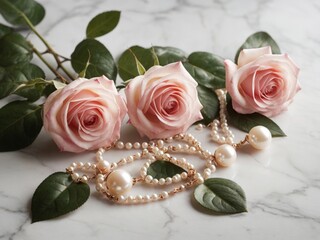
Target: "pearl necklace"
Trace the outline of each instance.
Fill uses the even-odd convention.
[[[226,91],[221,89],[216,91],[220,104],[220,120],[215,120],[207,126],[211,129],[211,136],[212,140],[222,145],[217,148],[213,154],[203,148],[198,140],[190,134],[178,134],[172,137],[155,141],[145,142],[141,143],[137,142],[133,143],[129,142],[125,143],[118,141],[110,146],[105,148],[101,148],[97,151],[96,156],[97,163],[72,163],[66,170],[72,177],[75,182],[86,182],[95,180],[96,190],[108,199],[117,203],[128,204],[134,204],[151,202],[165,199],[189,188],[202,183],[215,171],[217,167],[227,167],[233,164],[237,157],[236,149],[247,143],[257,149],[265,149],[271,142],[272,137],[269,130],[262,126],[257,126],[251,129],[244,139],[238,143],[234,143],[234,136],[228,126],[226,116]],[[183,172],[170,177],[157,179],[148,174],[148,169],[152,163],[159,160],[169,162],[178,166],[184,170]],[[144,183],[149,185],[158,186],[175,184],[176,186],[171,190],[145,195],[127,195],[133,186],[138,183]],[[110,163],[103,158],[103,153],[113,148],[130,150],[133,149],[140,151],[132,155],[121,159],[117,162]],[[171,154],[182,153],[198,155],[201,159],[205,160],[205,167],[202,173],[198,172],[193,165],[184,158],[178,159]],[[144,159],[146,160],[140,170],[140,175],[136,177],[132,177],[128,172],[117,168],[135,161],[139,159]],[[202,129],[204,125],[198,125],[196,129]],[[183,142],[177,144],[173,146],[173,142]],[[77,171],[85,172],[82,176]],[[181,180],[185,182],[180,184]],[[220,136],[219,132],[223,133]]]

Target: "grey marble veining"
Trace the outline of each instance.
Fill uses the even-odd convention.
[[[168,200],[151,204],[138,206],[118,206],[107,202],[92,190],[91,196],[87,203],[77,211],[54,220],[31,224],[29,212],[32,194],[40,182],[52,172],[61,171],[73,161],[93,161],[94,153],[75,154],[61,153],[47,135],[43,132],[32,146],[17,152],[0,153],[0,239],[22,240],[53,239],[164,239],[266,239],[318,239],[320,231],[320,212],[318,204],[320,197],[320,153],[319,149],[320,131],[320,67],[320,3],[316,0],[295,1],[289,0],[270,1],[258,0],[196,0],[133,0],[129,1],[121,0],[71,0],[65,1],[39,0],[46,7],[46,18],[37,28],[59,53],[69,56],[77,43],[84,39],[86,26],[89,20],[98,13],[109,10],[121,10],[121,19],[117,28],[106,36],[99,38],[109,49],[115,57],[128,47],[136,44],[146,47],[154,45],[179,47],[188,53],[195,51],[204,51],[213,52],[225,58],[233,59],[238,48],[247,37],[254,32],[262,30],[270,33],[279,44],[283,52],[288,52],[301,68],[300,79],[302,88],[287,112],[274,118],[289,137],[273,139],[272,147],[262,152],[254,152],[246,148],[241,150],[236,164],[228,169],[220,169],[213,175],[231,179],[240,184],[246,192],[248,201],[248,213],[229,216],[213,216],[202,211],[197,211],[192,198],[192,191],[183,192]],[[206,133],[195,131],[192,127],[191,132],[200,139],[204,146],[212,150],[216,147],[209,142]],[[42,50],[44,46],[32,35],[28,37]],[[234,130],[236,137],[240,140],[244,135],[241,131]],[[115,153],[111,157],[115,159],[123,157],[126,153]],[[125,127],[123,134],[134,133],[130,127]],[[49,77],[53,76],[47,71]]]

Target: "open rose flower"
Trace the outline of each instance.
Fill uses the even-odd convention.
[[[138,76],[130,81],[129,85],[126,87],[125,92],[127,99],[128,112],[131,124],[137,129],[141,136],[145,135],[151,139],[171,137],[176,134],[184,132],[195,122],[202,119],[201,110],[202,106],[199,101],[196,88],[197,83],[186,70],[183,66],[181,62],[177,62],[163,66],[155,66],[151,68],[142,76]]]
[[[289,56],[286,54],[272,54],[270,47],[261,47],[263,48],[249,49],[245,49],[241,51],[238,60],[238,66],[229,60],[225,60],[226,76],[226,87],[232,99],[232,105],[236,112],[245,114],[257,112],[269,117],[274,116],[287,109],[287,107],[292,101],[296,93],[301,89],[297,79],[299,69]]]
[[[127,111],[126,105],[121,97],[118,93],[115,87],[114,82],[103,76],[98,78],[87,79],[81,78],[73,82],[61,89],[57,90],[49,96],[44,105],[44,127],[51,135],[53,139],[62,151],[77,152],[81,152],[87,150],[93,150],[103,146],[109,145],[120,137],[120,133],[121,123]]]

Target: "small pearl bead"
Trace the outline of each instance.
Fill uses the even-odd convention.
[[[84,166],[87,170],[88,169],[91,167],[91,163],[87,162],[86,162]]]
[[[70,166],[66,169],[68,169],[68,171],[72,172],[76,169],[72,166]]]
[[[106,184],[110,193],[110,194],[118,196],[126,193],[131,190],[133,184],[132,179],[132,178],[129,173],[123,170],[117,170],[110,173],[106,180]]]
[[[203,177],[202,176],[198,178],[197,181],[198,184],[202,184],[204,181]]]
[[[161,193],[161,196],[164,198],[168,198],[169,195],[168,192],[164,191]]]
[[[126,160],[128,161],[126,162],[130,162],[129,163],[134,161],[134,157],[132,156],[128,156]]]
[[[73,167],[77,167],[77,163],[74,162],[70,165]]]
[[[170,184],[172,183],[172,178],[168,177],[165,179],[165,184],[169,185]]]
[[[135,199],[133,195],[132,197],[131,195],[127,197],[127,202],[130,203],[134,203]]]
[[[110,168],[113,169],[117,167],[119,165],[117,163],[113,162],[112,164],[111,162]]]
[[[103,187],[102,183],[98,183],[97,185],[96,183],[96,190],[100,192],[102,189],[103,191]]]
[[[152,184],[158,184],[159,182],[159,180],[157,179],[153,179],[152,182]]]
[[[154,178],[150,175],[148,175],[145,177],[145,181],[148,183],[151,183],[153,179]]]
[[[213,164],[208,168],[212,171],[210,172],[215,172],[216,170],[215,164],[214,166]]]
[[[118,200],[120,203],[124,203],[126,201],[126,197],[122,195],[121,194],[118,198]]]
[[[125,144],[125,148],[128,150],[132,149],[132,143],[128,142]]]
[[[73,173],[72,175],[72,179],[75,181],[79,179],[79,174],[77,173]]]
[[[141,202],[143,199],[142,195],[137,195],[135,198],[136,201]]]
[[[235,162],[237,155],[235,149],[231,146],[227,144],[223,144],[217,148],[214,155],[215,155],[216,161],[218,165],[223,167],[227,167],[231,165]]]
[[[139,149],[141,145],[139,142],[135,142],[133,146],[135,149]]]
[[[81,181],[81,182],[86,183],[88,182],[88,177],[86,176],[82,176]]]
[[[124,143],[121,141],[119,141],[116,143],[116,147],[119,149],[123,149],[124,147]]]
[[[148,143],[147,142],[143,142],[142,144],[142,148],[145,149],[148,147]]]
[[[181,173],[180,175],[182,179],[186,179],[188,176],[189,175],[185,172]]]
[[[84,165],[84,163],[82,162],[78,162],[77,165],[77,167],[83,167]]]
[[[158,139],[157,144],[159,148],[163,148],[164,144],[164,141],[163,140],[159,140]]]
[[[159,181],[159,185],[164,185],[165,183],[165,179],[164,178],[160,178]]]
[[[99,161],[97,165],[98,168],[101,172],[106,173],[110,171],[110,163],[108,161],[104,160],[103,161]]]
[[[248,138],[249,143],[255,148],[261,150],[266,148],[270,145],[272,138],[272,136],[268,128],[267,128],[263,126],[256,126],[249,131]]]
[[[145,195],[143,198],[144,202],[149,202],[151,199],[152,198],[148,195]]]
[[[158,194],[155,193],[151,195],[151,199],[154,201],[158,199]]]

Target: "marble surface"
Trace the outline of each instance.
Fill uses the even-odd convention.
[[[91,18],[100,12],[108,10],[122,10],[119,26],[110,34],[100,39],[116,57],[129,46],[137,44],[147,47],[154,45],[179,47],[189,53],[201,50],[215,53],[225,58],[233,59],[236,50],[247,37],[254,32],[262,30],[269,32],[279,44],[283,52],[288,52],[301,68],[300,81],[303,88],[287,111],[274,119],[286,133],[288,137],[274,139],[271,147],[264,152],[253,152],[246,148],[239,152],[238,162],[229,169],[218,170],[214,176],[229,178],[240,184],[246,192],[248,201],[248,213],[229,216],[218,216],[210,215],[196,208],[192,199],[192,191],[184,192],[168,200],[147,205],[133,206],[119,206],[111,204],[102,199],[92,190],[91,197],[85,205],[76,211],[58,219],[31,224],[30,215],[30,200],[35,189],[42,180],[53,172],[63,170],[73,161],[92,161],[95,153],[73,154],[59,152],[48,136],[43,132],[32,146],[17,152],[0,153],[0,239],[80,239],[230,239],[319,239],[320,227],[320,210],[319,206],[320,192],[320,165],[319,161],[320,119],[320,67],[320,2],[316,0],[295,1],[289,0],[270,1],[258,0],[201,0],[197,1],[185,0],[133,0],[129,1],[121,0],[114,1],[98,0],[93,1],[81,0],[58,1],[48,0],[39,0],[46,8],[46,17],[38,28],[58,52],[68,55],[73,51],[75,45],[84,38],[86,25]],[[215,145],[208,141],[208,133],[204,131],[200,132],[190,129],[209,149],[214,150]],[[124,139],[139,139],[135,131],[128,126],[123,129]],[[106,156],[111,160],[116,160],[128,153],[115,152]],[[37,46],[42,47],[32,34],[28,37],[35,41]],[[238,140],[245,134],[235,130]]]

